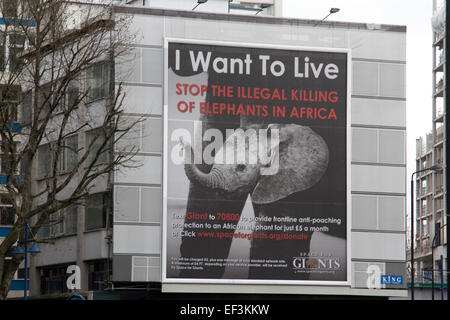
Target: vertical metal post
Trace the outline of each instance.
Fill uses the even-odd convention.
[[[449,218],[448,209],[450,206],[447,187],[447,181],[448,183],[447,174],[447,153],[449,149],[449,141],[450,131],[449,126],[447,123],[449,113],[448,106],[448,100],[447,102],[449,87],[448,78],[446,74],[447,70],[446,66],[447,62],[445,62],[443,66],[444,88],[445,88],[444,95],[444,117],[443,122],[445,127],[443,139],[444,139],[443,158],[443,164],[444,168],[443,175],[443,183],[444,197],[445,201],[444,204],[444,208],[446,228],[446,255],[447,261],[446,265],[447,291],[447,301],[450,297],[450,275],[449,260],[450,256],[449,239],[449,235],[450,227],[448,222]],[[444,2],[446,18],[449,16],[450,10],[446,2]],[[444,53],[447,53],[447,47],[446,36],[444,36],[443,43]],[[442,264],[444,267],[444,260]]]
[[[435,296],[434,290],[435,290],[434,273],[434,241],[436,237],[437,236],[435,236],[432,243],[431,255],[432,267],[431,272],[432,272],[431,276],[432,276],[431,282],[432,280],[432,293],[431,291],[432,296],[432,300],[434,300],[434,294]]]
[[[443,275],[444,262],[443,264],[444,260],[443,255],[441,255],[440,258],[440,269],[441,287],[441,300],[444,300],[444,273]]]
[[[24,300],[27,300],[28,282],[28,239],[29,229],[28,222],[26,222],[25,225],[25,242],[24,246],[25,250],[24,270]]]
[[[414,174],[417,172],[414,172],[411,177],[411,229],[411,258],[411,300],[414,300]]]

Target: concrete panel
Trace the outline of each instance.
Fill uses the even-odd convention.
[[[386,285],[386,288],[393,289],[402,289],[407,288],[407,284],[406,263],[404,262],[395,263],[391,262],[387,262],[389,263],[386,263],[385,272],[386,275],[403,276],[403,284],[401,285]]]
[[[105,239],[107,234],[105,229],[100,231],[90,232],[84,232],[84,250],[85,248],[84,256],[84,260],[90,260],[103,259],[108,258],[108,249],[107,240]]]
[[[363,195],[352,195],[352,229],[361,229],[387,231],[405,231],[405,197],[399,196],[385,196]]]
[[[352,98],[352,111],[351,118],[352,124],[356,124],[376,126],[391,126],[406,127],[406,102],[404,101],[373,99]]]
[[[373,196],[359,195],[352,195],[352,228],[359,229],[369,229],[376,230],[378,222],[377,201],[377,197]]]
[[[139,187],[126,187],[114,186],[114,222],[129,221],[139,221]]]
[[[146,118],[142,123],[142,149],[141,147],[142,152],[154,152],[158,153],[162,152],[163,132],[163,122],[161,118]]]
[[[379,75],[378,68],[379,64],[371,62],[353,62],[352,67],[353,74],[352,79],[352,93],[357,95],[378,96],[379,94]]]
[[[348,30],[350,46],[352,50],[352,56],[355,58],[375,59],[401,61],[406,61],[406,33],[386,32],[378,31]]]
[[[379,130],[379,162],[383,163],[398,164],[405,164],[406,162],[405,156],[406,150],[405,146],[406,144],[406,137],[405,131],[391,130]]]
[[[400,193],[404,194],[406,192],[405,187],[405,167],[374,166],[372,165],[363,166],[365,165],[352,165],[351,189],[352,191],[367,192],[394,193]]]
[[[140,165],[139,167],[129,168],[122,168],[115,176],[115,183],[128,183],[151,184],[161,184],[162,168],[162,164],[161,157],[157,156],[136,156],[133,158],[134,164],[132,165]]]
[[[115,82],[141,82],[141,59],[142,53],[141,48],[133,48],[131,47],[123,54],[116,59],[115,70]]]
[[[142,281],[161,281],[160,258],[158,257],[132,256],[132,280],[137,282]]]
[[[131,253],[154,254],[160,254],[161,248],[161,230],[159,226],[150,226],[128,225],[114,225],[114,253],[118,254],[123,253]]]
[[[406,204],[405,201],[405,197],[379,196],[379,204],[378,208],[379,212],[379,228],[382,230],[388,230],[405,231],[405,209]]]
[[[380,66],[380,95],[385,97],[406,98],[406,65],[402,64],[386,64],[382,63]]]
[[[71,263],[75,263],[77,259],[77,240],[76,236],[71,236],[69,237],[63,237],[54,243],[46,243],[42,242],[38,244],[41,253],[37,254],[33,257],[34,261],[36,267],[59,264]]]
[[[129,33],[135,37],[134,39],[130,39],[131,42],[136,43],[147,45],[163,45],[164,21],[164,17],[160,16],[144,15],[135,15],[134,14]]]
[[[124,116],[120,121],[120,127],[125,128],[131,128],[128,132],[124,134],[123,132],[116,133],[116,139],[119,139],[115,145],[115,151],[128,152],[135,152],[141,150],[141,123],[139,117],[130,117]]]
[[[186,23],[185,19],[180,19],[173,17],[166,17],[165,20],[165,35],[166,37],[177,38],[186,38],[186,26],[185,28]]]
[[[127,86],[123,86],[123,91],[125,95],[123,102],[123,108],[126,113],[143,114],[162,115],[162,102],[163,96],[161,87],[135,86],[125,85]]]
[[[163,50],[158,48],[159,49],[148,48],[150,49],[142,48],[142,76],[141,81],[145,83],[162,84],[163,80],[163,73],[162,69],[164,64],[163,61]]]
[[[378,145],[377,130],[373,129],[352,128],[352,161],[377,162],[378,158]]]
[[[196,39],[209,40],[215,40],[219,39],[223,41],[242,42],[266,43],[295,46],[320,47],[330,47],[343,48],[347,47],[347,30],[335,28],[323,27],[319,26],[315,27],[288,25],[262,24],[257,24],[246,22],[233,22],[217,20],[210,21],[206,20],[199,20],[187,18],[183,19],[179,19],[168,17],[166,20],[166,25],[165,29],[167,37],[172,37]]]
[[[131,256],[114,255],[112,260],[113,266],[113,281],[131,281],[132,260]]]
[[[197,3],[196,1],[176,0],[169,1],[165,0],[151,0],[151,8],[159,8],[180,10],[184,10],[191,11],[195,7]],[[227,12],[227,2],[220,0],[211,0],[207,2],[198,6],[195,10],[199,12],[223,12],[221,13]]]
[[[405,260],[406,256],[405,239],[405,234],[376,233],[374,232],[352,232],[351,237],[352,237],[351,246],[351,253],[352,259],[398,260]]]
[[[369,287],[373,289],[376,285],[380,285],[381,289],[380,276],[385,273],[386,264],[382,262],[356,262],[352,262],[352,279],[351,286],[354,288],[369,288]]]
[[[161,188],[150,188],[142,187],[141,190],[141,222],[154,222],[158,223],[161,222],[162,216],[162,203]]]

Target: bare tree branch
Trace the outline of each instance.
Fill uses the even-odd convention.
[[[108,177],[121,168],[140,165],[133,158],[139,150],[132,146],[126,150],[116,150],[119,140],[126,138],[141,119],[125,123],[123,115],[123,94],[121,84],[115,90],[114,67],[118,58],[127,52],[127,47],[122,43],[128,43],[133,36],[128,32],[129,19],[115,17],[111,7],[106,5],[86,5],[65,0],[20,0],[17,8],[3,8],[4,1],[0,1],[0,12],[12,14],[11,19],[5,19],[5,26],[0,32],[0,104],[1,173],[7,176],[6,184],[0,188],[12,204],[15,220],[12,229],[0,245],[0,300],[5,299],[12,279],[23,258],[12,255],[13,248],[24,239],[24,226],[28,222],[34,235],[47,223],[53,214],[85,199],[98,179]],[[106,73],[100,77],[94,73],[99,71]],[[13,124],[21,122],[20,130]],[[61,217],[51,223],[61,222]],[[1,55],[2,47],[5,53]]]

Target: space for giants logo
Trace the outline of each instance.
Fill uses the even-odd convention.
[[[293,257],[292,262],[292,266],[295,273],[305,272],[308,273],[320,272],[321,273],[329,273],[341,270],[343,266],[343,262],[337,257],[333,257],[331,254],[327,255],[323,254],[307,253],[302,253],[297,257]]]

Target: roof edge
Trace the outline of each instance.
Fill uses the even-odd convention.
[[[221,20],[241,22],[266,23],[271,24],[305,26],[314,26],[320,21],[320,27],[331,27],[376,31],[406,32],[407,27],[403,25],[377,24],[369,23],[344,22],[332,21],[311,20],[305,19],[285,18],[275,17],[238,15],[219,13],[212,13],[192,11],[187,11],[164,9],[151,8],[135,7],[119,5],[114,5],[113,9],[115,13],[153,15],[175,17],[182,17],[215,20]]]

